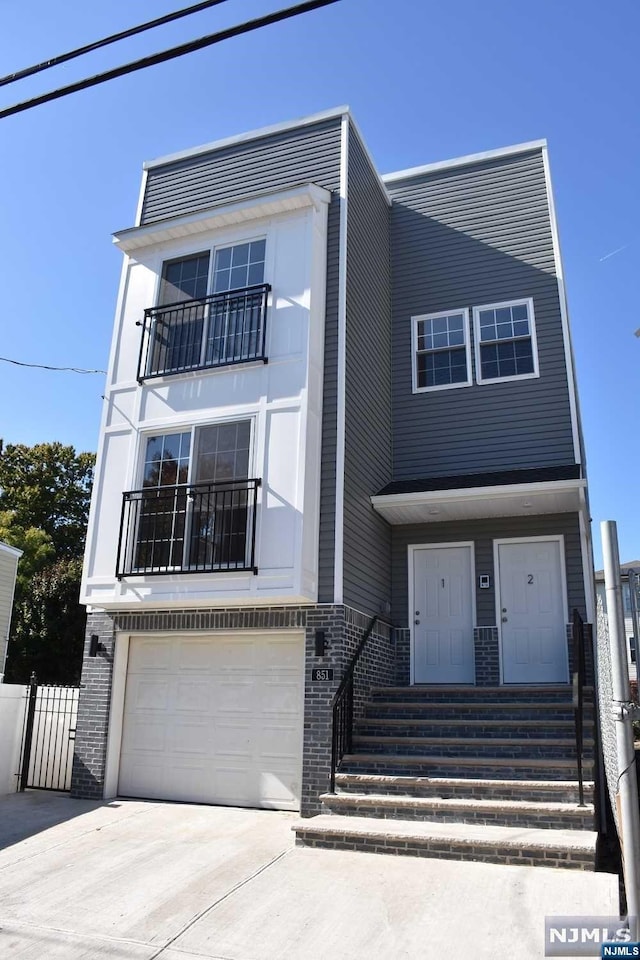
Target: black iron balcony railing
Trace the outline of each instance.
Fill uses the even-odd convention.
[[[116,574],[118,578],[170,573],[198,573],[228,571],[257,571],[255,564],[255,543],[258,479],[153,487],[124,493],[121,517]]]
[[[265,347],[267,304],[270,284],[262,284],[215,294],[196,300],[188,300],[146,309],[144,315],[138,367],[138,381],[142,382],[150,378],[259,360],[266,362]]]

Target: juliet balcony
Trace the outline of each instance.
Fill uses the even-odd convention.
[[[123,493],[116,575],[121,581],[124,577],[182,573],[207,573],[237,571],[257,572],[255,564],[255,547],[257,494],[261,479],[244,479],[216,482],[156,486]]]
[[[140,383],[152,378],[257,361],[267,362],[265,346],[268,295],[271,289],[268,283],[217,293],[199,299],[182,301],[146,309],[141,323],[142,329],[137,378]]]

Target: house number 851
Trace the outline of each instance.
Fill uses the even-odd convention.
[[[533,584],[534,580],[534,578],[533,574],[529,574],[528,577],[528,581],[527,579],[528,584]]]

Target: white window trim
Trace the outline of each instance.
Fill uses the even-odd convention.
[[[472,374],[469,329],[469,308],[455,308],[448,310],[413,316],[411,318],[412,383],[412,393],[430,392],[453,389],[472,385]],[[417,383],[417,326],[420,321],[436,319],[456,315],[460,313],[463,317],[464,345],[466,359],[467,377],[466,381],[448,384],[419,387]]]
[[[535,316],[533,302],[533,298],[529,297],[495,303],[485,304],[473,307],[474,342],[474,351],[476,370],[476,384],[492,384],[537,378],[540,376],[539,370]],[[525,304],[528,310],[534,368],[534,372],[503,377],[482,378],[482,371],[480,353],[480,311],[521,305]],[[507,340],[503,342],[513,342],[513,340]]]

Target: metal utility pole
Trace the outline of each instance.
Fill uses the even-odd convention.
[[[615,721],[616,734],[618,778],[616,800],[619,812],[619,825],[628,916],[640,917],[640,815],[635,764],[634,741],[632,723],[639,715],[637,707],[631,701],[622,597],[617,529],[615,521],[602,521],[601,525],[612,678],[612,715]]]

